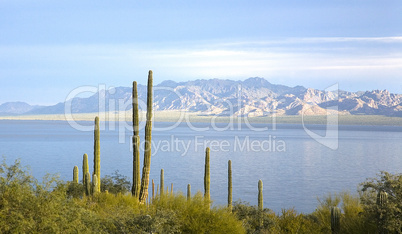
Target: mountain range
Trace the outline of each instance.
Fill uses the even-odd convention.
[[[393,94],[386,90],[379,90],[352,92],[339,90],[333,91],[324,91],[300,86],[290,87],[283,85],[273,84],[263,78],[256,77],[240,81],[218,79],[187,81],[189,82],[177,82],[169,80],[154,86],[154,110],[158,111],[165,110],[182,110],[192,112],[196,112],[201,115],[244,116],[268,116],[273,114],[280,115],[320,115],[331,114],[374,115],[397,116],[402,117],[402,94]],[[88,113],[102,111],[126,111],[131,109],[131,87],[117,87],[109,90],[102,90],[86,98],[76,97],[71,100],[71,113]],[[65,101],[52,106],[32,106],[23,102],[8,102],[0,105],[0,115],[7,115],[65,114]],[[146,86],[138,84],[139,107],[145,109],[146,91]]]

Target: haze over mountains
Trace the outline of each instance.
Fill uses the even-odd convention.
[[[402,94],[393,94],[385,90],[376,90],[363,92],[333,91],[326,92],[321,90],[299,86],[294,87],[272,84],[265,79],[256,77],[241,81],[216,79],[182,82],[166,81],[154,86],[154,110],[183,110],[193,112],[197,112],[202,115],[247,116],[268,116],[273,114],[280,115],[326,115],[328,108],[330,114],[350,114],[355,115],[362,114],[369,115],[402,116]],[[72,98],[71,113],[88,113],[102,111],[123,111],[131,109],[131,87],[119,87],[109,90],[102,90],[87,98]],[[65,114],[65,103],[62,102],[52,106],[34,106],[21,102],[10,102],[0,105],[0,115],[7,115]],[[145,107],[146,93],[146,86],[138,85],[139,103],[140,109]]]

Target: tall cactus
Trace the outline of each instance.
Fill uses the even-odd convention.
[[[98,185],[98,179],[96,174],[93,174],[92,183],[92,193],[94,194],[100,192],[100,187]]]
[[[187,201],[190,201],[191,199],[191,186],[189,183],[187,186]]]
[[[84,185],[85,193],[88,197],[91,193],[91,184],[90,173],[87,171],[84,176]]]
[[[210,149],[208,146],[206,149],[205,159],[205,163],[204,180],[204,198],[209,201],[210,199]]]
[[[85,185],[85,176],[88,171],[89,173],[88,159],[88,155],[86,154],[84,154],[83,157],[82,171],[83,175],[83,182]]]
[[[156,198],[155,197],[155,184],[153,178],[152,180],[152,199]]]
[[[97,179],[96,183],[92,182],[97,185],[96,191],[100,191],[100,148],[100,141],[99,122],[99,118],[97,115],[95,118],[94,141],[94,170],[93,172]]]
[[[78,180],[79,175],[77,174],[79,174],[78,167],[76,166],[74,166],[73,171],[73,183],[78,184],[79,178]]]
[[[164,190],[164,171],[165,170],[161,169],[160,176],[160,195],[163,196]]]
[[[151,134],[152,130],[152,114],[153,96],[152,92],[153,80],[153,74],[151,70],[150,70],[148,75],[147,108],[146,120],[145,133],[145,142],[144,157],[142,175],[141,182],[141,186],[139,200],[142,204],[145,202],[148,196],[149,176],[150,172],[151,160],[151,143],[152,138]]]
[[[258,210],[262,211],[263,209],[263,184],[262,180],[259,180],[258,183]]]
[[[340,233],[340,209],[337,207],[331,207],[331,230],[333,234],[337,234]]]
[[[232,167],[231,160],[229,160],[228,163],[228,208],[231,213],[232,210]]]
[[[133,112],[132,116],[133,126],[133,136],[132,140],[133,146],[133,178],[132,195],[136,197],[139,197],[141,184],[140,171],[140,147],[139,126],[139,116],[138,103],[137,82],[135,81],[133,82],[132,95],[132,104]]]

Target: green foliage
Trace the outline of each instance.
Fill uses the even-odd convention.
[[[93,174],[96,175],[97,181],[93,181],[93,185],[94,183],[97,187],[93,190],[97,191],[100,191],[101,182],[100,180],[101,176],[100,169],[100,139],[99,122],[99,118],[97,115],[95,118],[94,138],[94,169]]]
[[[277,215],[270,210],[266,208],[259,210],[257,206],[251,206],[247,203],[235,202],[233,206],[233,212],[238,219],[242,221],[247,233],[304,233],[308,234],[317,233],[327,233],[325,232],[321,232],[319,224],[313,219],[309,216],[303,214],[299,214],[293,209],[286,210],[282,210],[282,214]]]
[[[239,201],[233,203],[233,208],[232,213],[236,216],[238,220],[242,221],[244,227],[248,233],[268,233],[275,229],[274,223],[275,225],[275,217],[276,219],[275,213],[268,209],[259,210],[256,206],[252,206],[248,203],[246,203]]]
[[[120,193],[123,194],[130,192],[131,184],[128,178],[128,177],[121,175],[117,169],[111,176],[107,175],[101,179],[101,191],[104,192],[107,190],[109,193],[116,194]]]
[[[4,162],[0,167],[0,233],[244,233],[241,223],[224,208],[215,208],[209,211],[204,205],[202,195],[197,194],[192,202],[188,202],[184,196],[167,194],[155,199],[153,204],[147,206],[139,203],[138,198],[120,193],[115,194],[109,193],[96,193],[92,196],[84,196],[78,200],[66,194],[71,183],[64,183],[53,177],[47,176],[40,184],[21,168],[18,160],[13,166],[7,166]],[[127,194],[131,186],[127,186]]]
[[[340,233],[348,233],[353,234],[362,233],[374,233],[372,226],[368,225],[367,217],[365,217],[363,206],[360,201],[359,196],[351,194],[347,192],[344,192],[336,194],[330,194],[323,198],[318,200],[319,204],[317,208],[309,217],[314,220],[319,224],[320,230],[323,233],[331,233],[331,207],[341,207],[341,216],[340,227],[341,225]]]
[[[8,167],[4,160],[0,167],[0,233],[58,233],[85,232],[88,228],[80,222],[80,216],[75,213],[81,211],[79,207],[75,206],[73,200],[66,199],[66,195],[67,185],[63,184],[55,177],[49,176],[45,176],[43,182],[40,183],[21,167],[20,162],[17,161],[12,165]]]
[[[368,224],[367,226],[367,220],[363,212],[364,212],[363,206],[360,201],[359,195],[352,195],[348,192],[344,192],[340,194],[342,202],[340,207],[343,212],[341,222],[341,233],[348,233],[352,234],[357,233],[373,233]]]
[[[361,201],[364,206],[365,216],[366,214],[370,226],[377,227],[377,232],[402,233],[402,174],[393,174],[386,172],[382,172],[378,176],[378,178],[372,178],[361,184],[363,193],[361,197]],[[385,202],[385,193],[387,194]]]
[[[340,218],[341,214],[340,213],[340,209],[337,207],[331,207],[331,229],[332,233],[337,234],[341,233],[340,232]]]
[[[228,212],[226,207],[217,207],[209,209],[205,204],[203,194],[198,193],[192,197],[191,201],[188,201],[186,197],[181,194],[174,195],[166,194],[162,196],[158,196],[154,201],[150,209],[156,209],[153,211],[157,213],[161,210],[172,210],[180,223],[180,231],[184,233],[244,233],[244,229],[241,222],[237,220],[235,216]]]
[[[0,233],[246,233],[331,233],[331,207],[339,207],[340,233],[397,233],[401,231],[398,226],[401,216],[397,212],[400,205],[400,175],[394,175],[387,173],[382,173],[379,178],[369,180],[362,184],[363,192],[358,196],[344,192],[327,196],[320,200],[317,208],[311,215],[299,214],[292,209],[284,210],[278,215],[267,209],[262,209],[239,202],[234,202],[232,214],[226,207],[213,207],[205,206],[205,199],[200,192],[189,199],[185,195],[167,193],[156,197],[151,204],[145,205],[139,202],[137,198],[130,194],[131,186],[126,177],[122,176],[117,172],[112,176],[107,176],[102,179],[102,183],[111,193],[96,193],[91,196],[84,196],[84,186],[80,184],[60,181],[57,177],[46,175],[42,182],[38,182],[21,166],[19,161],[15,161],[13,165],[9,166],[4,161],[0,166]]]
[[[150,69],[148,76],[147,93],[147,112],[146,117],[145,134],[144,157],[143,168],[142,172],[141,185],[139,200],[142,204],[147,200],[148,196],[149,177],[151,162],[151,145],[152,135],[151,137],[152,131],[152,120],[153,92],[153,74]]]
[[[81,198],[83,195],[85,191],[84,190],[84,186],[81,184],[73,182],[68,182],[67,185],[67,190],[66,192],[68,197],[79,198]]]
[[[276,221],[275,219],[276,224],[274,229],[276,233],[307,233],[305,234],[322,233],[318,230],[320,230],[319,225],[313,220],[310,217],[303,214],[299,214],[293,209],[289,209],[287,210],[283,209],[281,215],[276,217]]]

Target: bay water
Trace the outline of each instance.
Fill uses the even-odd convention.
[[[371,177],[375,177],[381,170],[393,173],[402,173],[402,127],[392,126],[337,126],[338,138],[329,140],[338,142],[335,149],[318,142],[300,125],[284,124],[254,124],[250,125],[240,124],[182,123],[154,122],[152,157],[150,178],[159,183],[160,169],[164,169],[166,185],[174,184],[174,192],[186,192],[187,183],[191,185],[193,195],[196,191],[204,192],[203,184],[205,148],[211,147],[210,171],[211,175],[211,197],[214,205],[227,205],[227,168],[228,160],[232,160],[233,179],[233,201],[241,200],[256,206],[258,191],[257,183],[260,178],[263,182],[264,207],[280,212],[282,208],[295,208],[298,212],[311,213],[318,204],[318,199],[330,193],[346,191],[356,194],[360,183]],[[81,179],[82,157],[84,153],[88,153],[90,170],[93,166],[93,122],[76,122],[77,126],[72,126],[65,121],[0,120],[0,156],[4,156],[9,165],[16,159],[20,159],[22,164],[29,166],[32,174],[39,180],[47,173],[60,175],[62,180],[72,180],[73,166],[78,165]],[[106,122],[101,128],[101,176],[110,175],[117,170],[131,180],[132,176],[132,147],[131,143],[132,131],[130,126],[117,122]],[[324,138],[327,133],[325,125],[309,125],[305,127]],[[142,143],[144,138],[143,127],[140,136]]]

